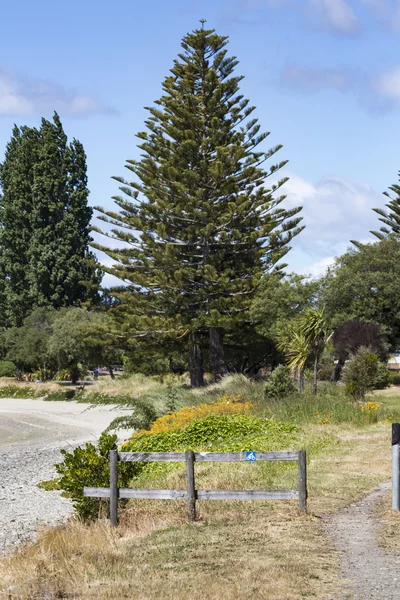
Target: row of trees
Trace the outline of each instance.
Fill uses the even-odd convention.
[[[400,188],[393,185],[387,211],[376,209],[383,224],[375,244],[355,244],[320,281],[311,281],[297,275],[285,275],[283,260],[293,238],[302,232],[301,207],[286,210],[280,189],[287,179],[276,176],[287,161],[268,163],[282,147],[263,150],[268,133],[262,133],[252,105],[240,93],[241,76],[234,74],[238,61],[227,54],[227,39],[202,26],[183,38],[181,52],[163,83],[163,95],[149,109],[144,131],[138,134],[141,157],[126,164],[133,181],[116,176],[122,194],[114,198],[116,210],[96,209],[105,228],[93,228],[113,243],[95,244],[91,241],[85,152],[77,139],[69,143],[57,114],[51,122],[43,119],[40,128],[15,127],[0,170],[0,312],[3,331],[3,354],[29,368],[21,343],[35,327],[47,344],[43,368],[50,372],[68,360],[54,359],[58,329],[71,338],[75,319],[83,333],[77,346],[83,358],[95,359],[102,348],[130,357],[132,366],[143,370],[143,356],[154,366],[159,358],[180,370],[189,369],[192,386],[203,386],[205,368],[218,379],[230,370],[254,374],[263,366],[273,367],[285,360],[298,371],[300,388],[305,367],[313,366],[315,391],[319,364],[331,333],[339,363],[333,377],[339,377],[341,364],[355,348],[339,351],[338,332],[359,340],[358,347],[365,344],[367,323],[375,323],[375,337],[387,336],[385,350],[400,345],[397,266],[400,258]],[[106,253],[115,263],[104,270],[120,279],[122,285],[106,290],[100,288],[101,272],[88,245]]]

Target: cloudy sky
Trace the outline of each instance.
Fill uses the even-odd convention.
[[[115,0],[111,3],[100,0],[70,0],[66,3],[43,0],[16,0],[3,6],[0,63],[0,158],[3,153],[14,123],[37,125],[41,116],[50,117],[54,109],[60,113],[68,136],[81,139],[87,152],[91,203],[112,207],[111,197],[118,191],[111,175],[124,175],[124,160],[137,157],[135,133],[142,129],[145,113],[144,108],[160,95],[160,85],[178,51],[181,37],[203,18],[220,33],[230,35],[230,51],[241,60],[237,71],[245,75],[241,90],[257,107],[257,115],[264,129],[271,132],[269,144],[283,143],[279,158],[290,160],[285,172],[291,179],[286,186],[287,206],[303,205],[305,231],[293,243],[293,248],[287,258],[291,269],[316,275],[324,271],[334,257],[345,251],[351,239],[366,241],[371,238],[368,230],[380,228],[377,216],[371,209],[385,205],[383,191],[396,182],[400,163],[397,132],[400,126],[400,0],[146,0]]]

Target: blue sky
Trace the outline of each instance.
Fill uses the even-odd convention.
[[[369,229],[379,229],[377,217],[370,208],[385,205],[383,191],[396,181],[400,163],[397,132],[400,128],[400,0],[161,0],[135,1],[69,0],[68,4],[46,0],[15,0],[2,6],[2,33],[0,45],[0,153],[2,157],[14,123],[37,125],[41,116],[50,117],[54,109],[59,112],[68,135],[82,140],[87,153],[91,204],[112,207],[111,196],[117,193],[117,183],[111,179],[111,175],[124,175],[124,160],[137,157],[135,133],[142,129],[146,111],[142,108],[160,96],[161,84],[180,48],[181,37],[205,17],[208,26],[230,36],[229,51],[240,59],[238,73],[245,75],[241,90],[257,107],[257,115],[264,130],[272,131],[268,145],[284,144],[278,156],[290,161],[284,172],[292,178],[285,188],[288,207],[303,203],[306,229],[293,243],[293,248],[287,258],[291,269],[314,275],[321,273],[335,256],[343,252],[351,239],[370,240]]]

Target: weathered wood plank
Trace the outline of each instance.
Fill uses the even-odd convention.
[[[197,490],[197,500],[297,500],[299,496],[299,492],[296,490],[275,490],[271,491],[263,490]]]
[[[246,452],[195,452],[195,462],[227,462],[246,461]],[[255,462],[260,461],[297,461],[299,454],[297,451],[284,451],[280,452],[255,452],[256,458]]]
[[[86,487],[85,485],[84,490],[84,497],[105,498],[110,498],[110,488],[104,488]]]
[[[195,485],[194,462],[194,453],[191,449],[185,452],[186,462],[186,474],[187,488],[188,510],[188,518],[191,523],[195,521],[196,515],[196,494]]]
[[[187,490],[167,490],[155,489],[133,488],[120,488],[120,492],[119,497],[124,498],[161,499],[187,499]]]
[[[298,500],[300,493],[296,490],[274,490],[270,491],[264,490],[197,490],[196,494],[197,500]],[[184,500],[188,498],[187,490],[164,490],[148,489],[126,488],[119,488],[119,498],[166,499],[180,499]],[[84,487],[84,497],[110,498],[110,493],[109,488],[98,488]]]
[[[117,526],[118,522],[118,452],[115,450],[110,450],[109,458],[110,470],[110,521],[113,526]]]
[[[121,462],[185,462],[185,452],[119,452],[118,457]]]
[[[299,451],[298,472],[298,477],[299,499],[299,507],[302,512],[307,512],[307,478],[306,455],[306,451]]]

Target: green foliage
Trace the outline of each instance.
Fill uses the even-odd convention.
[[[43,489],[46,491],[57,491],[61,489],[60,486],[60,481],[57,477],[56,479],[40,481],[37,485],[38,488]]]
[[[389,371],[390,377],[390,384],[393,385],[397,386],[400,385],[400,372],[393,371]]]
[[[108,432],[120,429],[137,429],[135,430],[147,429],[150,427],[151,423],[155,421],[159,414],[151,403],[143,399],[136,399],[129,404],[134,406],[134,411],[132,415],[128,416],[118,417],[112,421],[106,430]]]
[[[273,419],[300,425],[310,424],[340,424],[348,423],[357,426],[363,426],[369,423],[369,412],[363,412],[360,404],[347,395],[343,386],[332,383],[320,382],[317,395],[313,394],[311,386],[306,386],[304,392],[295,394],[282,400],[274,400],[262,399],[257,402],[258,410],[262,413],[266,412]],[[382,406],[377,414],[378,419],[383,420],[395,414],[394,410],[386,411]]]
[[[319,282],[308,279],[301,275],[295,274],[283,275],[280,271],[270,274],[266,274],[262,279],[258,290],[251,307],[251,317],[256,326],[256,330],[267,338],[274,339],[276,330],[282,324],[299,316],[315,305],[319,289]]]
[[[389,198],[389,202],[385,205],[388,211],[380,208],[374,208],[373,210],[380,216],[379,220],[385,225],[381,227],[379,232],[375,231],[370,231],[380,240],[387,238],[386,237],[394,234],[396,235],[400,234],[400,186],[396,184],[389,187],[389,190],[395,194],[394,198],[390,196],[389,192],[384,191],[384,195]]]
[[[79,396],[75,390],[70,389],[68,390],[59,390],[52,392],[48,393],[44,399],[46,401],[68,401],[77,400]]]
[[[71,453],[62,448],[63,462],[54,465],[59,476],[59,487],[71,498],[78,517],[86,521],[104,515],[107,509],[108,501],[94,498],[84,498],[83,493],[84,486],[97,487],[109,487],[109,450],[117,450],[117,436],[102,433],[97,446],[88,443],[83,447],[75,448]],[[118,487],[127,487],[128,483],[134,472],[134,465],[120,463],[118,471]]]
[[[376,376],[374,382],[374,389],[384,389],[390,386],[392,381],[391,374],[386,364],[379,361],[378,364],[378,368]]]
[[[1,361],[0,362],[0,377],[14,377],[17,373],[17,367],[15,363],[11,361],[5,360]]]
[[[123,445],[123,451],[167,451],[171,450],[182,451],[186,449],[216,451],[270,450],[284,447],[289,443],[293,436],[299,430],[296,426],[265,419],[239,414],[231,415],[211,415],[193,421],[183,429],[179,431],[136,435]]]
[[[379,324],[388,337],[389,343],[392,347],[396,348],[400,342],[400,322],[398,318],[400,311],[400,241],[393,236],[372,244],[359,245],[338,258],[324,279],[321,296],[326,306],[326,313],[330,315],[335,326],[350,320],[357,319],[367,322],[373,322]]]
[[[37,396],[46,394],[47,390],[39,388],[38,390],[32,387],[26,386],[8,385],[0,388],[0,398],[14,398],[25,399],[32,398]]]
[[[88,205],[88,195],[85,152],[79,141],[75,140],[68,144],[59,116],[55,114],[52,122],[42,118],[40,129],[24,126],[14,127],[11,139],[7,146],[4,160],[0,167],[0,184],[2,191],[0,198],[0,289],[3,305],[1,312],[4,326],[19,326],[34,306],[60,307],[74,305],[95,297],[93,290],[101,280],[101,273],[89,263],[95,258],[88,248],[90,239],[89,226],[93,210]],[[81,282],[88,282],[88,287]]]
[[[54,309],[40,308],[33,311],[23,322],[22,326],[17,328],[15,327],[10,329],[3,334],[3,341],[4,345],[7,349],[7,358],[11,359],[18,367],[21,371],[34,371],[40,368],[43,370],[43,379],[47,379],[55,369],[56,362],[49,351],[49,341],[53,331],[53,324],[59,314]]]
[[[279,365],[269,376],[265,386],[265,398],[280,399],[290,396],[296,391],[296,387],[293,378],[289,373],[287,367]]]
[[[364,399],[367,392],[373,390],[378,376],[379,366],[379,361],[377,355],[368,348],[362,346],[352,358],[346,364],[344,368],[343,378],[346,385],[346,392],[350,395],[357,399]]]

